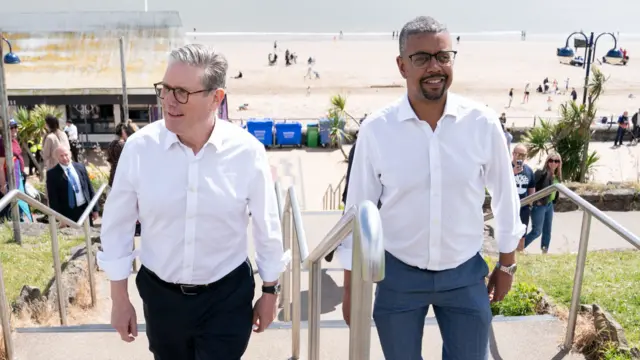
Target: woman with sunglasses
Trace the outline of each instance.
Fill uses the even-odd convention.
[[[542,253],[547,253],[550,244],[552,224],[554,211],[554,205],[558,198],[558,192],[554,192],[550,195],[535,202],[531,212],[531,219],[532,229],[525,237],[525,248],[542,234],[541,245]],[[537,170],[534,175],[535,179],[535,191],[538,192],[547,187],[557,183],[562,182],[562,161],[560,155],[556,153],[550,153],[547,158],[543,169]]]

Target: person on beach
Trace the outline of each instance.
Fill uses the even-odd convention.
[[[532,227],[530,232],[525,235],[524,248],[528,247],[533,241],[542,235],[541,244],[541,250],[543,254],[547,254],[550,244],[553,217],[554,213],[554,206],[559,197],[558,192],[556,191],[549,196],[539,200],[534,203],[531,211],[531,221]],[[542,169],[537,170],[534,175],[535,179],[535,192],[538,192],[553,184],[562,182],[562,160],[559,154],[555,153],[550,153],[547,158]]]
[[[528,103],[530,92],[530,85],[528,82],[525,86],[524,93],[524,95],[523,99],[522,104]]]
[[[488,358],[489,331],[492,318],[490,302],[501,301],[510,290],[516,268],[515,250],[525,230],[518,216],[520,205],[509,154],[497,114],[488,107],[448,91],[453,81],[453,69],[456,52],[452,48],[452,38],[445,26],[433,18],[420,16],[404,25],[399,35],[399,54],[396,61],[400,74],[406,81],[407,93],[393,103],[370,115],[360,128],[349,180],[346,209],[365,200],[380,204],[380,216],[384,231],[385,261],[385,279],[377,285],[373,314],[385,360],[421,359],[424,322],[429,308],[433,306],[443,340],[443,359],[483,360]],[[483,246],[483,205],[486,188],[491,195],[500,254],[496,268],[490,271],[480,252]],[[337,249],[336,255],[344,267],[343,318],[349,325],[351,316],[350,281],[352,242],[348,237]]]
[[[508,104],[506,108],[510,108],[512,104],[513,98],[513,93],[514,89],[512,88],[510,88],[508,95]]]
[[[127,284],[135,254],[132,250],[135,220],[139,218],[142,225],[141,267],[136,277],[136,283],[143,305],[149,349],[156,359],[194,360],[199,359],[237,360],[242,358],[252,332],[262,333],[274,320],[280,288],[277,280],[291,258],[283,249],[281,227],[271,170],[264,146],[248,132],[230,122],[217,119],[217,110],[224,98],[228,63],[224,56],[203,45],[189,44],[171,52],[163,81],[154,84],[156,95],[161,99],[164,119],[147,125],[128,138],[120,157],[113,186],[105,205],[101,232],[102,250],[97,254],[98,263],[111,281],[112,312],[110,321],[124,342],[133,342],[137,334],[137,316],[128,294]],[[261,296],[253,306],[255,287],[254,272],[248,257],[247,227],[250,220],[252,224],[258,272],[263,281]]]

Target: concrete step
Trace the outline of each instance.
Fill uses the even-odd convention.
[[[141,333],[135,342],[129,344],[122,342],[114,332],[41,332],[46,330],[41,328],[38,332],[20,332],[29,330],[19,330],[14,336],[18,360],[122,360],[152,360],[145,334]],[[494,318],[492,341],[490,345],[493,360],[506,359],[532,360],[563,359],[584,359],[582,355],[572,354],[565,355],[557,349],[563,335],[563,323],[547,315],[521,318]],[[262,334],[253,335],[244,359],[277,360],[289,359],[291,355],[291,330],[286,328],[271,329]],[[320,336],[321,346],[321,359],[334,360],[348,360],[348,329],[344,326],[322,328]],[[425,360],[442,359],[441,349],[442,343],[437,324],[433,322],[428,322],[424,329],[423,344],[423,356]],[[383,356],[374,326],[372,329],[371,360],[382,360]],[[301,358],[307,358],[307,335],[306,324],[303,324]],[[49,331],[58,331],[61,329],[49,329]]]

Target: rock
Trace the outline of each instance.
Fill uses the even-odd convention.
[[[583,314],[592,314],[593,309],[592,305],[584,304],[582,304],[581,303],[579,312]]]
[[[632,348],[629,352],[629,354],[633,360],[640,360],[640,350],[637,348]]]
[[[65,297],[65,304],[67,307],[71,304],[77,304],[80,300],[85,301],[85,299],[80,299],[86,296],[85,291],[82,287],[85,286],[88,278],[88,272],[86,258],[86,247],[83,245],[75,247],[68,261],[63,265],[62,278],[63,290]],[[45,291],[45,296],[48,302],[53,308],[57,308],[58,295],[55,276]],[[99,245],[95,244],[91,247],[92,257],[94,260]],[[94,269],[98,268],[94,264]]]
[[[596,304],[593,304],[592,309],[593,309],[594,325],[597,333],[603,342],[612,342],[619,350],[627,352],[630,351],[629,345],[626,338],[622,327],[611,315]]]
[[[27,223],[24,222],[20,224],[20,228],[22,236],[31,237],[39,237],[46,234],[48,235],[50,231],[48,223],[41,223],[39,222]],[[68,227],[58,229],[58,234],[68,237],[84,237],[84,229],[76,229]],[[96,228],[90,228],[90,235],[92,238],[99,237],[100,230]],[[10,225],[10,222],[7,223]]]
[[[631,211],[640,210],[640,194],[634,189],[626,188],[610,189],[602,192],[580,191],[573,188],[572,190],[588,202],[597,208],[602,211]],[[561,194],[554,207],[554,212],[566,212],[578,210],[578,206],[566,197]],[[484,213],[491,211],[490,204],[490,197],[486,196],[483,206]]]
[[[30,305],[37,301],[42,301],[42,294],[39,288],[28,285],[24,285],[18,297],[13,305],[14,312],[18,312],[22,311],[25,307]]]

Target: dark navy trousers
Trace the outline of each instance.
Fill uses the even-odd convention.
[[[421,360],[423,331],[429,306],[433,306],[434,311],[443,340],[442,360],[488,360],[489,333],[492,316],[485,279],[489,272],[489,268],[481,255],[477,254],[469,260],[456,268],[442,271],[427,271],[408,265],[386,252],[385,279],[377,285],[373,314],[383,351],[386,360]],[[434,349],[425,349],[425,351],[434,351]]]

